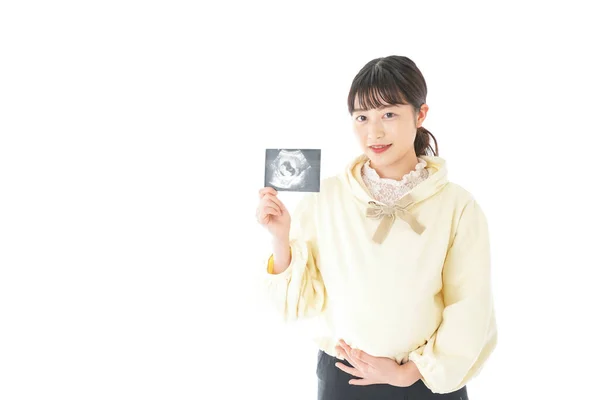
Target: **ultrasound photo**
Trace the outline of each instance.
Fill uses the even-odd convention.
[[[320,192],[320,175],[321,153],[320,149],[266,149],[265,176],[265,187],[272,187],[279,191],[312,192]]]

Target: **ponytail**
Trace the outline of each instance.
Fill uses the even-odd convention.
[[[414,142],[414,146],[415,152],[417,156],[424,156],[431,155],[438,156],[438,146],[437,141],[433,134],[426,129],[422,127],[417,128],[417,132],[416,137]],[[433,138],[435,145],[435,151],[431,145],[430,138]]]

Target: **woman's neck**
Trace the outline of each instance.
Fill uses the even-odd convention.
[[[370,162],[370,167],[376,171],[380,178],[387,179],[400,180],[407,174],[414,170],[419,161],[417,156],[414,153],[402,158],[391,164],[384,165],[380,165],[376,163],[372,160]]]

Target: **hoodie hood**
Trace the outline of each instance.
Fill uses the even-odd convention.
[[[426,229],[410,212],[412,206],[433,196],[442,190],[448,182],[446,161],[442,158],[437,156],[418,156],[427,162],[426,168],[429,172],[429,177],[399,199],[395,205],[390,207],[372,198],[361,176],[362,167],[368,159],[365,154],[357,157],[348,164],[342,177],[344,183],[352,193],[357,201],[363,203],[366,209],[365,213],[368,218],[380,219],[381,223],[373,238],[376,243],[383,243],[395,219],[400,218],[410,225],[417,234],[421,234]]]

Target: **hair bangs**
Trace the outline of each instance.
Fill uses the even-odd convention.
[[[389,104],[408,104],[401,88],[398,83],[388,71],[374,66],[356,79],[351,88],[348,99],[348,109],[351,114],[357,109],[374,109]],[[358,107],[355,107],[355,101],[358,101]]]

